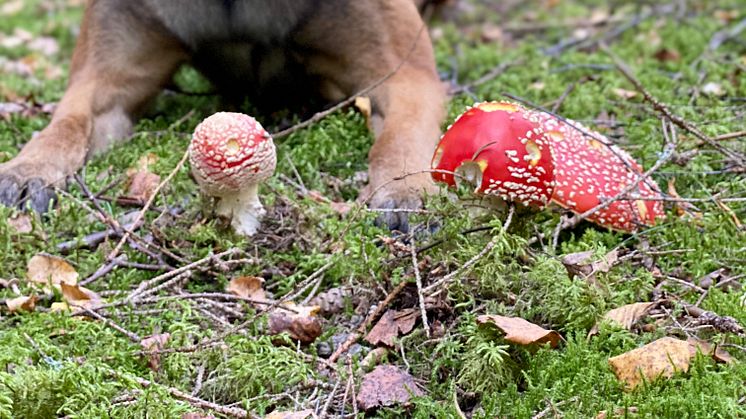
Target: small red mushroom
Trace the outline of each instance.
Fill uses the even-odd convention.
[[[642,225],[654,225],[657,218],[664,215],[661,202],[643,198],[661,198],[661,191],[652,179],[638,181],[642,169],[628,153],[611,144],[605,136],[593,131],[574,121],[562,121],[547,113],[535,112],[542,126],[551,140],[551,145],[555,158],[554,162],[556,186],[552,198],[553,203],[577,213],[581,214],[601,204],[606,200],[615,198],[624,190],[637,181],[639,184],[630,192],[642,199],[618,199],[607,206],[588,216],[588,220],[613,229],[626,232],[634,232]],[[585,136],[583,132],[593,135]]]
[[[219,112],[205,119],[196,127],[189,148],[189,158],[194,176],[205,195],[218,197],[217,214],[231,219],[231,224],[237,233],[250,236],[255,233],[259,224],[259,220],[265,212],[258,197],[258,185],[273,174],[276,164],[275,148],[271,137],[255,119],[245,114],[237,113]]]
[[[554,165],[548,138],[535,116],[518,105],[507,102],[483,102],[475,105],[459,116],[442,137],[431,162],[433,180],[453,186],[463,178],[476,186],[475,192],[498,196],[504,200],[542,208],[550,202],[554,187]]]

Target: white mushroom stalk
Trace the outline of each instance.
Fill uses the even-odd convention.
[[[193,174],[204,194],[218,198],[217,215],[231,219],[231,225],[238,234],[250,236],[256,233],[262,216],[266,213],[258,196],[258,186],[273,174],[276,164],[275,147],[271,137],[255,119],[245,114],[221,112],[208,117],[196,127],[189,149],[189,156]]]

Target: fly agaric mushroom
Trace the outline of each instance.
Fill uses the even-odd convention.
[[[474,106],[458,117],[442,137],[432,161],[433,179],[453,186],[462,178],[477,185],[475,192],[498,195],[505,200],[541,207],[551,202],[576,213],[581,214],[601,204],[607,199],[613,199],[637,180],[642,171],[640,166],[624,151],[611,144],[603,135],[593,132],[573,121],[562,121],[547,113],[530,111],[519,105],[507,102],[485,102]],[[664,214],[661,201],[645,199],[662,197],[658,185],[650,179],[639,181],[634,190],[639,200],[617,200],[588,216],[588,220],[613,229],[628,232],[636,231],[640,225],[654,225],[656,219]],[[586,138],[582,132],[591,132],[594,138]]]
[[[535,116],[530,112],[515,104],[507,102],[486,102],[476,104],[457,118],[442,137],[431,162],[433,180],[453,186],[462,179],[476,185],[475,192],[498,196],[504,200],[542,208],[550,202],[554,187],[554,165],[548,138]]]
[[[610,143],[606,137],[585,127],[574,121],[562,121],[547,113],[536,112],[542,126],[551,140],[551,145],[555,158],[554,163],[556,184],[552,201],[562,207],[581,214],[601,204],[606,200],[613,199],[636,181],[639,182],[633,190],[640,199],[619,199],[588,216],[588,220],[613,229],[626,232],[635,232],[640,225],[654,225],[656,219],[664,214],[661,202],[644,198],[661,198],[661,191],[652,179],[637,181],[642,169],[629,154]],[[587,138],[584,132],[592,135]]]
[[[196,127],[189,148],[189,156],[193,174],[204,194],[218,198],[217,214],[231,219],[231,224],[237,233],[245,235],[253,235],[259,225],[259,219],[266,213],[258,197],[258,185],[273,174],[276,164],[275,148],[271,137],[255,119],[247,115],[239,113],[219,112],[205,119]]]

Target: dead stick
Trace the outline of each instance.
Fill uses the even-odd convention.
[[[334,362],[352,346],[356,342],[358,338],[364,334],[367,329],[383,312],[391,303],[403,290],[408,284],[407,282],[402,282],[394,288],[376,308],[365,320],[347,339],[326,361],[327,366],[333,368]]]

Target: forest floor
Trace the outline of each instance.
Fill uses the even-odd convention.
[[[43,218],[2,207],[0,215],[0,418],[189,417],[262,417],[272,412],[297,412],[296,417],[327,416],[525,418],[558,417],[746,417],[746,293],[746,165],[746,4],[745,0],[648,2],[554,1],[461,1],[435,12],[430,25],[439,71],[451,91],[445,127],[474,102],[513,98],[575,120],[601,132],[639,161],[666,193],[666,218],[634,234],[621,234],[585,222],[558,230],[566,215],[557,207],[537,212],[496,210],[464,190],[428,197],[425,210],[410,215],[413,235],[397,236],[373,223],[378,214],[354,202],[366,181],[367,151],[372,141],[363,113],[351,105],[277,140],[278,171],[260,191],[268,214],[256,237],[239,238],[212,216],[212,202],[201,196],[182,159],[195,125],[222,107],[209,84],[189,66],[179,70],[174,88],[160,96],[128,143],[90,161]],[[0,163],[8,160],[47,123],[64,90],[82,9],[81,0],[8,0],[0,4]],[[643,347],[669,371],[638,383],[630,357],[614,358],[655,341],[689,345],[689,354]],[[549,330],[549,344],[518,344],[479,315],[521,318]],[[300,120],[291,113],[258,116],[271,133]],[[287,333],[272,335],[283,321],[312,343],[299,344]],[[632,369],[627,383],[616,376],[615,369]],[[618,308],[616,320],[601,321],[610,310]],[[298,304],[283,312],[278,306],[289,301]]]

